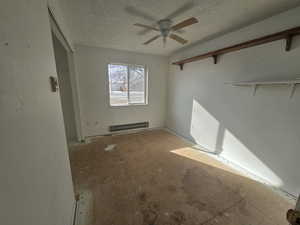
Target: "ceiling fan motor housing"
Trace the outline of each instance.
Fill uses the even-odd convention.
[[[158,22],[159,28],[161,33],[163,37],[167,37],[171,29],[172,21],[168,19],[164,19],[159,21]]]

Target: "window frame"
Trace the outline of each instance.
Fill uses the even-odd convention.
[[[148,104],[148,76],[149,70],[147,66],[145,65],[138,64],[122,63],[108,63],[106,68],[107,80],[107,95],[108,103],[109,107],[113,107],[113,108],[118,107],[122,107],[141,106],[147,106]],[[112,105],[111,102],[111,96],[110,98],[111,88],[109,72],[109,66],[111,65],[118,65],[127,66],[127,71],[128,89],[127,87],[128,104],[120,105]],[[144,87],[145,87],[144,94],[144,103],[129,103],[130,93],[129,95],[130,89],[129,81],[130,82],[129,76],[130,78],[129,68],[130,66],[135,67],[143,67],[145,72]]]

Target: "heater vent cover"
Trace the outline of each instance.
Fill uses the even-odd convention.
[[[132,129],[143,128],[148,128],[149,126],[149,122],[141,122],[139,123],[133,123],[129,124],[117,125],[109,126],[109,130],[110,132],[126,130]]]

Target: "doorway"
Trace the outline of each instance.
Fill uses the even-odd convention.
[[[70,79],[70,75],[67,52],[56,36],[52,33],[53,46],[54,50],[55,59],[57,72],[59,84],[59,93],[60,95],[63,114],[65,129],[66,136],[68,143],[75,142],[76,140],[76,126],[75,119],[74,106],[72,94],[72,87]]]
[[[73,58],[72,50],[58,26],[53,15],[51,11],[49,10],[53,47],[56,65],[57,76],[59,85],[59,93],[61,101],[63,116],[66,138],[69,145],[78,141],[81,141],[81,128],[80,124],[78,100],[77,97],[75,76],[73,68]]]

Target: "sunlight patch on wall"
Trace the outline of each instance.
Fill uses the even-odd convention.
[[[266,165],[255,155],[234,135],[211,114],[202,106],[198,102],[197,100],[193,99],[193,105],[191,119],[190,133],[195,142],[199,145],[201,149],[206,151],[215,153],[228,160],[239,167],[253,174],[269,184],[277,187],[282,186],[283,183],[281,179]]]
[[[282,185],[282,180],[255,155],[237,138],[229,131],[226,128],[224,135],[223,146],[223,150],[220,155],[221,156],[229,160],[234,163],[259,177],[263,179],[268,183],[274,186],[278,187]]]
[[[190,133],[196,143],[200,145],[208,150],[215,150],[216,148],[216,142],[218,134],[219,128],[219,122],[204,108],[194,99],[193,100],[193,105],[191,119]]]

